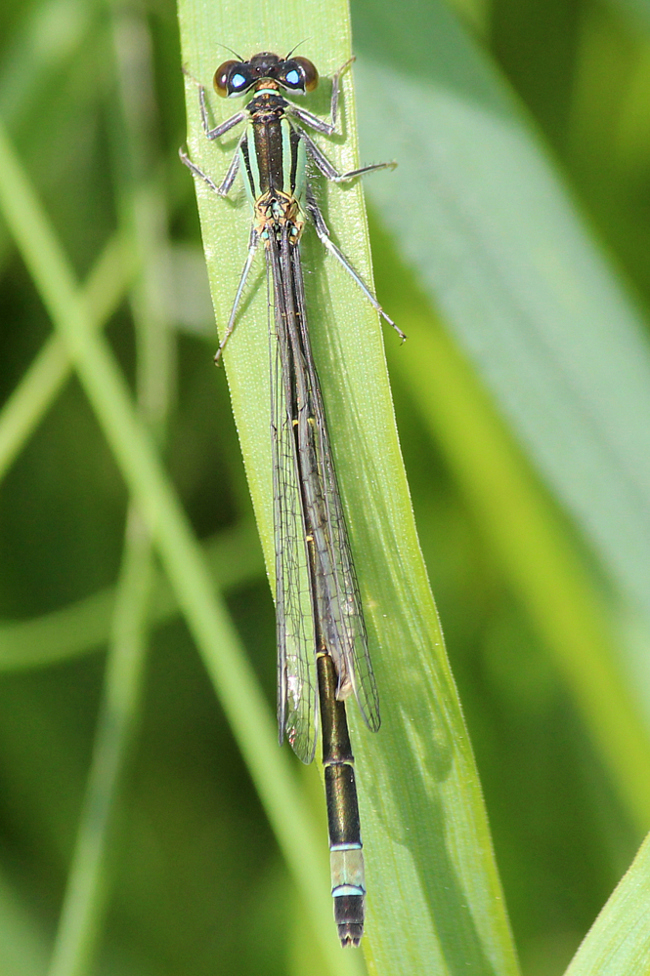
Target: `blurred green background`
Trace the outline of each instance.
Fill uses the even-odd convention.
[[[168,470],[199,538],[216,552],[232,618],[271,704],[275,697],[274,616],[223,374],[210,367],[215,344],[192,182],[176,158],[186,130],[175,7],[167,0],[131,6],[57,0],[40,3],[6,0],[1,9],[0,113],[81,282],[91,275],[95,306],[112,312],[106,333],[161,443]],[[531,542],[530,562],[504,559],[510,525],[490,520],[472,481],[473,461],[452,426],[438,428],[403,366],[403,353],[389,334],[386,343],[399,429],[420,537],[478,764],[513,931],[525,973],[536,976],[561,972],[634,855],[648,825],[648,797],[635,789],[635,770],[617,780],[612,757],[598,740],[597,693],[575,691],[590,676],[562,663],[552,636],[516,581],[541,573]],[[47,972],[90,763],[101,696],[114,590],[121,566],[128,499],[124,483],[78,382],[70,376],[21,437],[5,409],[0,440],[0,875],[0,949],[4,974]],[[131,753],[107,868],[109,908],[95,972],[163,975],[304,971],[294,892],[267,821],[197,653],[167,594],[155,581],[143,673],[135,676]],[[564,180],[610,275],[635,311],[646,307],[650,282],[650,5],[634,0],[459,0],[450,17],[501,86],[510,86],[542,160]],[[585,606],[595,608],[583,631],[600,635],[593,661],[607,654],[619,701],[649,716],[648,620],[641,600],[621,583],[624,571],[597,546],[556,485],[545,484],[535,441],[507,431],[508,404],[498,403],[488,355],[484,376],[459,342],[448,312],[397,245],[381,201],[368,187],[378,296],[409,335],[410,353],[436,348],[462,377],[525,483],[538,513],[540,537],[557,539],[578,568]],[[7,402],[52,334],[50,322],[7,230],[0,224],[2,391]],[[361,71],[371,70],[387,10],[380,1],[351,3]],[[145,224],[159,263],[152,278],[128,233]],[[145,351],[134,341],[133,316],[160,326],[160,345]],[[404,16],[404,33],[393,38],[402,58],[423,45]],[[631,718],[630,754],[643,757],[647,727]],[[641,592],[650,580],[650,556],[645,548],[634,570]],[[142,144],[127,162],[121,149],[129,134]],[[150,362],[160,363],[167,389],[155,389]],[[304,783],[320,811],[319,785],[309,772]],[[627,728],[622,722],[615,745],[624,765]],[[504,461],[485,456],[475,480]],[[409,7],[426,24],[430,6],[422,1]],[[644,497],[626,513],[641,526]],[[364,86],[359,97],[364,154]]]

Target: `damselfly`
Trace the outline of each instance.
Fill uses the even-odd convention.
[[[299,758],[307,764],[313,760],[320,716],[327,805],[334,912],[342,945],[358,945],[363,932],[365,881],[356,784],[344,702],[353,692],[367,726],[375,732],[380,726],[379,704],[354,564],[330,446],[321,390],[310,346],[299,244],[307,218],[311,218],[319,239],[348,272],[378,312],[403,336],[330,236],[307,177],[308,158],[328,180],[340,183],[394,163],[372,165],[340,174],[316,145],[303,126],[326,135],[335,134],[341,76],[353,61],[349,61],[333,76],[329,123],[288,101],[282,93],[306,94],[317,87],[318,71],[308,59],[262,52],[247,60],[228,60],[215,71],[214,88],[223,98],[254,93],[245,108],[211,129],[204,88],[199,89],[202,123],[207,138],[214,141],[243,121],[247,123],[223,182],[219,186],[181,151],[181,160],[222,197],[228,194],[241,167],[253,217],[249,247],[230,316],[216,356],[218,360],[234,329],[239,305],[257,248],[263,242],[268,272],[273,283],[274,316],[269,330],[274,349],[271,390],[275,537],[276,605],[278,653],[278,719],[280,743],[286,735]]]

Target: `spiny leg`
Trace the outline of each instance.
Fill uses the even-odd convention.
[[[330,161],[303,129],[298,129],[301,138],[305,143],[309,154],[320,171],[328,180],[337,183],[348,182],[361,175],[379,170],[396,168],[397,163],[393,161],[375,164],[370,164],[345,173],[339,173]]]
[[[315,199],[312,190],[308,187],[307,194],[307,209],[312,219],[318,236],[322,243],[327,249],[339,262],[361,290],[379,314],[395,330],[402,340],[408,338],[383,309],[370,289],[342,251],[334,244],[330,237],[329,231]]]
[[[226,345],[235,328],[236,316],[243,292],[261,236],[252,226],[251,231],[248,251],[238,286],[227,326],[223,338],[220,343],[214,358],[215,363],[219,363]]]

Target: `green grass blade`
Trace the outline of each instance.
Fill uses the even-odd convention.
[[[112,881],[111,854],[114,830],[122,811],[123,791],[144,706],[145,670],[150,634],[149,609],[154,567],[152,536],[135,503],[127,513],[124,547],[106,663],[102,701],[95,734],[91,764],[48,976],[81,976],[93,970],[103,934]],[[114,140],[116,144],[118,198],[122,235],[134,241],[139,270],[129,290],[137,341],[137,400],[140,416],[160,445],[165,441],[174,382],[171,323],[163,305],[161,279],[168,276],[169,236],[165,201],[157,186],[151,186],[149,173],[155,153],[152,137],[150,91],[153,87],[153,65],[150,41],[143,20],[114,10],[112,21],[113,51],[118,70],[121,97],[114,115]],[[141,40],[137,48],[131,43],[134,36]]]
[[[72,369],[65,343],[57,336],[52,336],[34,359],[21,381],[3,406],[0,416],[0,481],[2,479],[29,437],[56,398]],[[109,242],[97,263],[85,289],[85,303],[95,328],[101,328],[123,296],[129,274],[133,269],[127,267],[124,241],[114,239]]]
[[[602,910],[567,970],[565,976],[631,976],[650,972],[650,930],[647,923],[650,911],[650,838],[646,838],[633,863]]]
[[[342,270],[325,258],[306,232],[305,241],[310,326],[327,407],[338,471],[346,502],[382,702],[383,726],[375,737],[360,727],[354,708],[350,710],[356,749],[369,886],[366,955],[373,972],[438,972],[513,973],[517,971],[473,759],[445,656],[437,618],[417,538],[397,440],[377,317]],[[263,49],[285,52],[306,37],[302,50],[324,74],[332,72],[349,57],[345,4],[312,5],[296,4],[260,8],[259,4],[209,5],[185,2],[180,7],[184,62],[190,75],[208,87],[216,66],[229,55],[218,48],[221,41],[246,56]],[[227,350],[226,367],[245,463],[268,565],[273,566],[272,508],[267,378],[269,374],[266,295],[261,261],[238,328]],[[198,194],[214,304],[219,324],[226,322],[246,251],[250,221],[247,205],[229,205],[201,185]],[[368,276],[368,249],[359,187],[327,188],[318,186],[333,236],[364,275]],[[218,181],[223,177],[230,156],[206,142],[201,130],[195,84],[188,79],[189,151],[195,162]],[[345,143],[335,139],[325,145],[329,156],[342,169],[354,167],[356,158],[351,78],[347,76],[344,95]],[[219,104],[212,98],[215,123],[235,110],[233,103]],[[327,113],[329,90],[326,84],[314,110]],[[392,187],[390,175],[376,176]]]
[[[136,512],[132,511],[128,519],[124,562],[118,588],[112,634],[107,661],[103,695],[84,800],[58,928],[47,976],[83,976],[92,969],[101,939],[110,892],[111,870],[111,847],[122,798],[125,775],[142,712],[146,657],[149,635],[148,610],[153,564],[149,535]]]
[[[7,976],[40,976],[45,970],[47,959],[48,946],[44,931],[40,929],[32,914],[8,879],[0,874],[0,971]]]

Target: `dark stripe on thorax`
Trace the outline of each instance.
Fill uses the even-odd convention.
[[[259,190],[260,194],[270,191],[283,189],[283,162],[282,139],[282,127],[278,119],[269,120],[253,120],[253,132],[260,184]]]
[[[254,199],[257,194],[255,183],[255,179],[251,168],[249,142],[247,137],[241,143],[240,151],[244,162],[246,177],[252,195]]]

